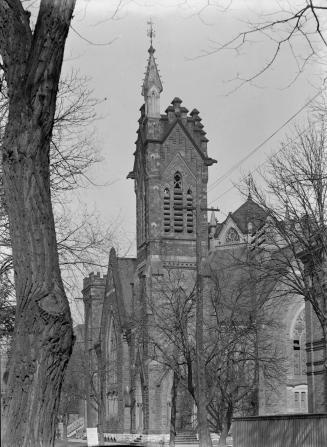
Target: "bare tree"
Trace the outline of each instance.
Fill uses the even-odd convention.
[[[54,444],[56,418],[63,375],[72,349],[73,337],[71,316],[60,273],[53,214],[50,193],[50,175],[49,152],[54,121],[58,87],[66,39],[76,0],[53,1],[41,0],[35,28],[30,28],[29,15],[19,0],[0,0],[0,52],[4,74],[8,87],[9,109],[2,143],[3,165],[3,186],[9,220],[14,269],[17,306],[15,331],[4,408],[1,440],[3,446],[49,446]]]
[[[247,27],[225,43],[212,42],[213,48],[205,51],[203,55],[210,55],[225,50],[230,50],[240,53],[245,47],[249,48],[255,44],[257,39],[266,41],[268,45],[265,59],[258,70],[243,76],[238,75],[237,80],[242,84],[254,81],[262,75],[274,65],[284,50],[288,52],[289,60],[294,62],[297,69],[293,81],[304,71],[307,65],[314,57],[318,59],[323,49],[327,44],[326,25],[327,7],[324,1],[316,0],[301,0],[297,2],[291,2],[287,0],[276,1],[274,5],[269,2],[264,12],[260,9],[257,20],[252,18]],[[222,2],[213,0],[209,1],[201,13],[206,9],[219,6]],[[230,1],[228,7],[232,7],[234,1]],[[255,10],[250,14],[253,18]]]
[[[279,281],[286,288],[303,297],[308,304],[310,303],[320,325],[323,344],[324,392],[324,408],[327,409],[327,357],[326,344],[327,340],[326,289],[326,262],[327,250],[326,227],[327,162],[326,149],[326,123],[325,114],[321,112],[315,121],[310,121],[306,129],[297,128],[295,138],[289,138],[281,145],[281,149],[269,162],[259,181],[251,176],[246,180],[257,202],[267,211],[268,219],[267,224],[255,235],[254,244],[256,248],[258,268],[273,276],[279,276]],[[265,240],[263,244],[259,245],[261,240]]]
[[[212,431],[220,433],[219,446],[225,446],[233,415],[254,415],[258,413],[259,403],[259,378],[264,379],[264,386],[274,388],[285,376],[285,354],[282,346],[277,345],[275,331],[281,329],[273,308],[282,303],[280,295],[272,294],[277,278],[271,278],[256,271],[247,246],[236,247],[218,251],[213,257],[210,263],[210,281],[209,285],[205,328],[206,338],[206,368],[209,420]],[[285,306],[285,296],[283,302]]]
[[[148,354],[151,359],[160,363],[171,372],[172,376],[170,425],[170,446],[175,446],[177,404],[178,392],[185,391],[191,398],[188,402],[188,409],[192,411],[193,401],[197,404],[196,383],[196,370],[195,363],[196,359],[195,346],[195,308],[196,304],[195,293],[195,280],[193,275],[179,269],[166,269],[163,276],[153,283],[153,295],[147,297],[146,305],[149,310],[148,327]],[[188,411],[186,425],[191,428],[191,412]],[[142,321],[138,326],[142,329]]]
[[[50,184],[52,199],[54,206],[55,225],[59,252],[59,261],[64,280],[65,289],[70,298],[78,295],[81,278],[94,266],[101,267],[105,266],[105,261],[114,229],[103,223],[95,213],[90,212],[85,209],[73,213],[69,210],[75,190],[89,186],[92,181],[87,175],[89,168],[101,160],[97,149],[94,143],[94,136],[90,131],[90,127],[96,118],[95,107],[99,102],[88,87],[88,79],[79,75],[77,71],[72,71],[69,75],[60,80],[58,89],[57,104],[50,148]],[[6,212],[6,206],[1,185],[0,226],[0,278],[3,273],[7,273],[12,270],[12,258],[8,216]],[[0,97],[0,109],[3,113],[0,117],[3,129],[8,117],[8,90],[4,81]]]

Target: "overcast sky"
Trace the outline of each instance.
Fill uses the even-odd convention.
[[[250,75],[263,66],[269,55],[270,44],[259,36],[238,54],[234,51],[225,51],[203,57],[204,52],[216,47],[214,42],[225,42],[247,27],[246,18],[254,18],[256,14],[270,13],[275,6],[274,0],[234,0],[231,7],[225,11],[216,7],[207,8],[200,13],[201,7],[208,2],[172,0],[131,2],[122,0],[122,6],[113,19],[112,14],[119,2],[112,0],[78,0],[76,12],[66,49],[64,70],[68,72],[73,67],[90,78],[90,88],[94,90],[94,95],[102,101],[97,107],[98,115],[103,117],[94,123],[98,145],[104,160],[92,173],[93,180],[100,184],[109,183],[106,187],[91,187],[79,193],[80,200],[85,202],[90,210],[97,209],[105,222],[120,222],[121,254],[126,250],[128,240],[132,242],[131,255],[135,254],[135,199],[132,181],[125,178],[132,168],[139,109],[143,102],[141,87],[148,55],[147,21],[151,17],[155,25],[156,35],[154,41],[155,53],[163,85],[161,100],[162,114],[176,95],[183,100],[183,105],[190,110],[197,108],[200,112],[208,139],[208,154],[219,162],[209,169],[209,204],[220,208],[222,212],[216,216],[221,221],[241,204],[243,199],[232,185],[238,182],[242,174],[263,163],[272,152],[277,150],[286,130],[280,132],[222,182],[216,182],[219,178],[282,125],[306,103],[316,92],[315,87],[320,86],[320,67],[313,62],[301,77],[286,89],[296,73],[297,67],[289,51],[283,52],[277,64],[264,76],[256,81],[256,86],[248,84],[231,93],[237,83],[231,82],[237,75],[244,76]],[[297,117],[303,119],[304,112]]]

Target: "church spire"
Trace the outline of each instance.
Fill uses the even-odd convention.
[[[144,96],[145,108],[145,113],[147,117],[154,118],[160,118],[160,94],[163,90],[162,85],[157,66],[154,56],[155,49],[153,47],[153,39],[155,36],[155,32],[152,20],[148,21],[148,37],[150,37],[149,58],[144,80],[142,88],[142,95]]]

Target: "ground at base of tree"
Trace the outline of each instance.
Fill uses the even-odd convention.
[[[75,440],[70,440],[66,441],[62,440],[56,440],[55,445],[55,447],[85,447],[87,446],[87,442],[82,440],[77,440],[73,439]],[[130,445],[132,444],[123,444],[115,442],[106,442],[103,444],[99,444],[99,446],[98,447],[112,446],[119,447],[125,447]]]

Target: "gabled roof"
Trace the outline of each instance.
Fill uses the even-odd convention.
[[[217,163],[217,161],[211,158],[206,156],[200,148],[188,130],[183,123],[181,119],[177,118],[168,129],[164,136],[163,137],[160,143],[163,144],[177,125],[179,125],[196,150],[204,161],[207,166],[211,166],[212,164]]]
[[[128,328],[132,315],[132,289],[131,282],[132,282],[135,270],[135,258],[118,258],[113,247],[110,251],[106,286],[104,302],[102,310],[100,340],[103,335],[103,331],[106,331],[109,321],[110,307],[112,306],[120,325],[120,329]]]
[[[248,223],[251,222],[253,226],[253,231],[260,227],[265,221],[267,217],[266,211],[253,201],[251,195],[249,195],[245,203],[242,204],[235,212],[230,215],[244,235],[248,232]]]

